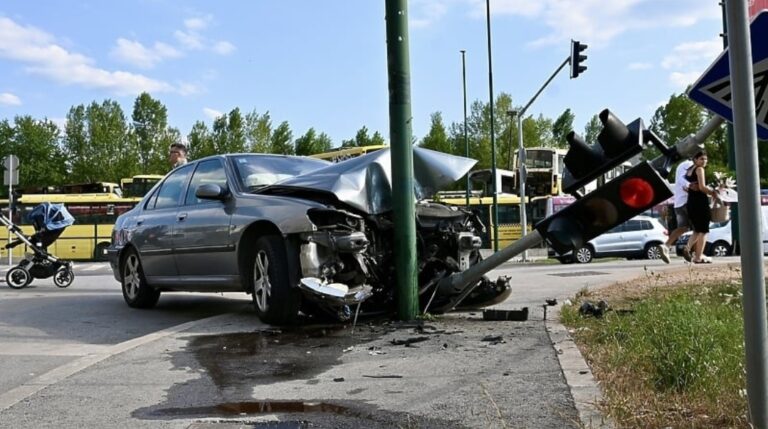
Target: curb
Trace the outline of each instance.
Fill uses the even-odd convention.
[[[596,405],[604,401],[602,392],[590,369],[564,325],[560,324],[560,316],[561,304],[551,308],[551,317],[544,321],[546,329],[556,353],[563,375],[569,388],[580,419],[581,427],[593,429],[613,429],[617,427],[614,422],[602,415]]]

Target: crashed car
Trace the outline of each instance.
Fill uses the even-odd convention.
[[[135,208],[117,218],[107,256],[129,307],[152,308],[163,291],[189,291],[212,292],[239,291],[251,294],[257,314],[267,324],[290,324],[298,321],[300,315],[329,315],[345,321],[354,312],[387,312],[396,309],[396,281],[393,249],[396,233],[392,216],[391,158],[389,148],[335,164],[311,158],[258,154],[230,154],[203,158],[175,169],[153,188]],[[481,307],[500,302],[510,294],[507,278],[492,281],[486,278],[459,285],[440,281],[465,270],[481,261],[479,234],[485,227],[473,213],[426,200],[429,196],[463,176],[476,161],[414,147],[419,300],[422,310],[438,313],[458,307]]]

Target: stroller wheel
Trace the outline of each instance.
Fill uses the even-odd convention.
[[[30,273],[25,268],[18,266],[12,268],[7,272],[6,277],[6,281],[9,287],[16,289],[21,289],[29,285],[32,281],[32,277]]]
[[[53,278],[55,285],[60,288],[65,288],[71,285],[74,279],[74,273],[69,266],[65,266],[58,269]]]

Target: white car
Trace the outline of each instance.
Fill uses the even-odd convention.
[[[720,223],[711,223],[706,245],[705,244],[704,254],[710,256],[730,256],[733,252],[733,245],[730,220]],[[692,232],[685,232],[677,241],[675,246],[677,255],[682,255],[682,250],[687,244]]]
[[[659,259],[661,254],[661,246],[668,238],[668,231],[657,219],[647,216],[637,216],[619,225],[588,242],[580,248],[563,255],[555,255],[554,251],[550,249],[550,256],[553,256],[562,263],[568,263],[572,262],[587,263],[591,262],[593,258],[608,257],[615,257]]]

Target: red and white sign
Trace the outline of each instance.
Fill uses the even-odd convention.
[[[749,0],[748,3],[749,11],[749,15],[750,19],[757,15],[760,11],[768,9],[768,0]]]

